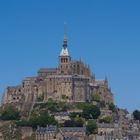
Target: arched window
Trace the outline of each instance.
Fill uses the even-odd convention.
[[[68,62],[68,58],[66,58],[66,62]]]

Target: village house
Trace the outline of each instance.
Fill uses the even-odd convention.
[[[36,140],[56,140],[57,128],[56,126],[51,125],[49,126],[45,127],[47,128],[42,127],[38,127],[35,134],[36,134]]]
[[[70,120],[69,113],[67,112],[58,112],[51,114],[54,116],[55,120],[59,121],[57,122],[60,123],[64,123],[66,121]]]
[[[84,127],[64,127],[62,128],[61,129],[60,127],[59,132],[57,136],[58,140],[86,140],[86,128]]]

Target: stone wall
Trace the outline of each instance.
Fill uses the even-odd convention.
[[[108,83],[106,79],[98,81],[96,80],[94,75],[90,73],[90,68],[80,60],[75,61],[71,60],[71,56],[63,56],[59,57],[59,63],[58,68],[43,68],[38,71],[38,75],[35,77],[29,77],[23,80],[20,86],[12,87],[8,87],[5,92],[3,100],[3,104],[17,102],[23,101],[21,102],[31,103],[37,100],[39,96],[40,97],[43,97],[45,102],[46,101],[50,98],[57,100],[62,101],[65,96],[65,100],[72,102],[85,102],[86,100],[90,100],[90,96],[92,92],[96,92],[100,94],[101,100],[105,101],[107,103],[113,102],[113,96],[110,89],[108,87]]]

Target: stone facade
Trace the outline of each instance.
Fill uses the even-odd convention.
[[[36,140],[86,140],[86,128],[84,127],[67,127],[59,128],[58,131],[56,126],[47,126],[46,128],[40,127],[38,127],[35,133],[36,137]]]
[[[27,139],[25,138],[31,137],[32,133],[33,135],[33,131],[32,127],[22,127],[20,128],[21,132],[22,139]]]
[[[58,58],[58,67],[56,68],[42,68],[38,71],[38,75],[35,77],[29,77],[23,80],[21,85],[20,86],[12,87],[8,87],[5,92],[3,100],[3,104],[10,103],[18,103],[22,102],[27,103],[31,103],[37,101],[38,99],[42,99],[42,101],[46,101],[51,98],[57,101],[57,100],[61,101],[65,100],[68,102],[84,102],[89,100],[90,102],[91,93],[96,92],[100,94],[101,100],[106,101],[104,102],[109,103],[113,102],[113,96],[110,89],[108,87],[108,83],[107,79],[103,80],[96,80],[94,74],[92,74],[89,66],[84,63],[81,59],[79,60],[72,60],[71,56],[69,54],[67,46],[67,40],[65,36],[64,40],[63,47],[60,54]]]

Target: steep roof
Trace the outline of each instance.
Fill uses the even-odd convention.
[[[58,70],[55,68],[42,68],[37,72],[42,73],[49,73],[52,72],[50,73],[55,72]]]
[[[86,132],[86,128],[84,127],[64,127],[60,128],[61,132]]]
[[[66,48],[63,47],[61,51],[60,56],[69,56],[69,53],[67,48],[65,47]]]

